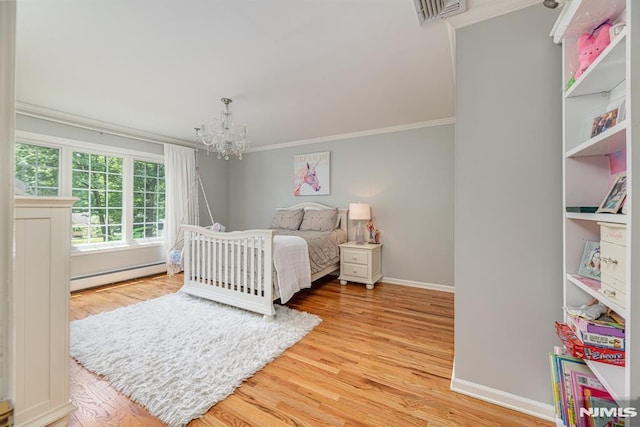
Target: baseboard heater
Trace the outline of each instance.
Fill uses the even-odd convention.
[[[165,262],[156,263],[131,267],[122,269],[76,277],[71,278],[70,285],[70,291],[77,291],[105,285],[155,274],[166,272],[167,270]]]

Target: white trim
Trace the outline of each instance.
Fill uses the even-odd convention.
[[[413,281],[407,280],[388,277],[385,276],[380,280],[385,283],[401,285],[405,286],[414,287],[444,292],[455,293],[455,289],[454,286],[443,285],[424,282]]]
[[[13,143],[15,127],[15,88],[16,66],[15,56],[16,48],[16,1],[0,1],[0,137],[0,198],[2,202],[0,208],[0,401],[14,397],[14,358],[11,344],[14,332],[13,310],[12,306],[13,292],[13,224],[14,220],[13,203],[15,175],[14,170],[14,147]]]
[[[490,19],[504,15],[535,5],[543,7],[542,0],[494,0],[485,4],[485,5],[477,7],[471,7],[467,12],[445,19],[457,29],[468,26]]]
[[[66,426],[70,417],[70,414],[78,408],[70,401],[58,407],[57,407],[34,419],[29,420],[27,424],[23,424],[24,427],[35,427],[40,426],[59,427]]]
[[[132,139],[159,144],[166,143],[194,148],[196,148],[195,142],[187,141],[169,137],[119,125],[59,111],[22,102],[16,102],[17,114],[80,128],[109,134]]]
[[[17,142],[21,142],[60,148],[63,147],[70,147],[84,152],[89,151],[93,153],[105,155],[123,155],[130,156],[136,159],[143,160],[149,160],[159,162],[163,162],[165,157],[161,154],[151,153],[138,150],[134,150],[96,143],[59,137],[43,134],[24,131],[16,131],[15,138]]]
[[[261,146],[250,149],[247,152],[254,152],[272,150],[290,147],[299,146],[332,141],[348,139],[367,136],[397,132],[422,128],[445,125],[455,124],[455,117],[448,118],[402,125],[376,129],[334,135],[309,139],[288,142]]]
[[[455,377],[455,361],[450,388],[453,391],[497,405],[501,406],[539,418],[550,421],[555,422],[555,410],[553,405],[547,404],[489,387],[464,380]]]
[[[72,245],[71,253],[71,257],[78,257],[90,255],[102,254],[112,252],[120,252],[128,250],[136,250],[144,248],[157,247],[164,247],[164,242],[163,238],[154,238],[154,240],[139,241],[135,240],[129,243],[119,243],[113,242],[113,244],[108,243],[92,245]]]
[[[71,292],[95,287],[104,285],[138,278],[154,274],[159,274],[167,271],[166,263],[135,268],[92,276],[88,277],[73,279],[70,282],[70,290]]]

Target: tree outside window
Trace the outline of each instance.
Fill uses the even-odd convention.
[[[72,195],[79,199],[72,209],[73,230],[72,243],[76,244],[123,241],[123,158],[119,157],[93,154],[74,151],[72,155]]]
[[[133,238],[136,239],[160,237],[163,235],[163,229],[165,214],[165,190],[164,165],[160,163],[138,160],[134,160],[133,169]]]
[[[16,178],[24,185],[26,194],[41,196],[55,196],[59,195],[59,166],[60,150],[57,148],[45,147],[31,144],[17,143],[15,149],[15,166]]]

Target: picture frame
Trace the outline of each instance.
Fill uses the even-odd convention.
[[[626,189],[627,179],[626,172],[621,172],[616,177],[606,196],[599,207],[596,213],[618,213],[626,197]]]
[[[583,255],[578,270],[578,275],[584,277],[596,280],[600,280],[601,276],[600,243],[599,241],[586,241]]]
[[[591,134],[592,138],[616,125],[618,123],[619,107],[617,107],[611,110],[610,110],[603,114],[594,118],[592,123]]]
[[[324,152],[298,154],[294,156],[294,188],[293,192],[294,196],[315,195],[330,195],[330,151]]]

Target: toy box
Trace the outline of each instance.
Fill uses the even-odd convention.
[[[625,366],[625,351],[607,348],[598,347],[593,345],[586,344],[579,340],[569,325],[557,322],[555,324],[555,331],[567,350],[572,356],[584,359],[620,366]]]
[[[567,323],[571,328],[575,334],[583,343],[600,347],[621,350],[625,350],[625,345],[624,330],[613,328],[603,328],[598,325],[591,324],[589,320],[577,316],[567,315]],[[598,333],[592,331],[595,330],[599,331],[602,329],[603,333]],[[611,331],[617,335],[624,335],[621,337],[612,335]]]
[[[624,325],[617,323],[611,319],[611,321],[589,320],[582,317],[569,314],[566,315],[571,318],[579,329],[585,332],[593,333],[603,335],[607,335],[621,338],[625,337]]]

